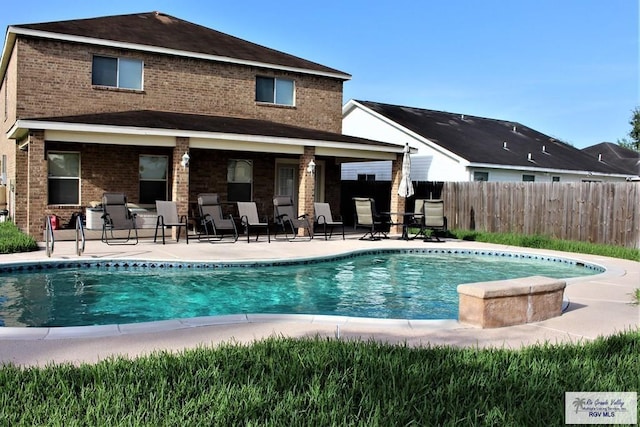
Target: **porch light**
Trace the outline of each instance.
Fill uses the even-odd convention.
[[[188,152],[185,152],[182,156],[181,160],[181,164],[183,168],[184,168],[188,167],[190,159]]]
[[[307,167],[307,172],[312,175],[315,173],[316,164],[315,163],[313,159],[311,159]]]

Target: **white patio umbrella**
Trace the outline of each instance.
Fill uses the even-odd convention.
[[[398,195],[405,198],[410,197],[414,194],[414,188],[410,176],[411,169],[410,152],[409,146],[410,145],[406,144],[404,150],[403,162],[402,167],[402,176],[400,184],[398,190]]]

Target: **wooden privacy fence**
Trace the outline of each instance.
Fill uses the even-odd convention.
[[[591,182],[552,183],[512,182],[445,182],[442,191],[449,228],[495,232],[510,232],[526,234],[539,234],[569,240],[608,244],[633,248],[640,248],[640,182],[619,182],[613,183]]]

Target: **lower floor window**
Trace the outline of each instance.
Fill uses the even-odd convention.
[[[154,204],[156,200],[167,200],[168,156],[146,155],[140,155],[139,160],[139,200],[141,204]]]
[[[252,201],[252,174],[253,166],[251,160],[230,160],[228,164],[227,175],[227,186],[228,193],[227,197],[228,201]]]
[[[474,181],[488,181],[489,174],[487,173],[489,172],[476,172],[478,171],[474,172],[474,178],[473,176]]]
[[[47,152],[48,174],[48,204],[53,205],[76,205],[80,204],[80,154],[76,152]]]
[[[358,174],[357,176],[357,180],[360,181],[375,181],[375,174]]]

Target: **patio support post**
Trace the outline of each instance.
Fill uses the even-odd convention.
[[[18,190],[22,194],[26,194],[27,205],[18,203],[16,205],[16,215],[20,209],[24,212],[23,217],[27,220],[23,224],[25,231],[39,241],[43,239],[44,222],[43,219],[47,212],[48,192],[48,168],[45,149],[45,138],[43,130],[30,130],[28,138],[27,152],[17,150],[17,171],[22,170],[26,171],[24,183],[16,186],[16,199],[18,199]],[[17,178],[22,177],[23,173],[19,173]]]
[[[315,195],[315,172],[312,173],[308,171],[309,164],[313,159],[315,163],[315,147],[305,146],[304,151],[300,158],[299,169],[298,215],[301,215],[305,213],[309,215],[308,219],[312,230],[313,228],[314,213],[313,206]],[[300,236],[304,236],[306,230],[301,227],[298,231]]]
[[[178,215],[189,215],[189,187],[190,165],[182,166],[182,158],[185,153],[189,153],[190,138],[186,137],[176,137],[176,144],[173,150],[172,161],[173,170],[172,193],[171,200],[177,203]],[[172,227],[172,238],[176,239],[177,227]]]
[[[397,154],[396,159],[392,161],[392,165],[391,176],[392,180],[391,185],[390,212],[405,213],[406,202],[405,198],[398,195],[398,191],[402,177],[402,172],[403,154]],[[398,234],[402,232],[402,225],[394,225],[392,231]],[[397,223],[402,221],[404,217],[400,215],[392,219],[393,222]]]
[[[14,148],[16,153],[15,176],[14,182],[7,183],[10,192],[13,192],[14,200],[13,222],[23,231],[29,234],[28,217],[28,201],[26,196],[28,192],[29,171],[28,166],[28,152],[19,149],[18,146],[26,141],[19,141]],[[41,240],[43,236],[33,235],[37,240]],[[20,200],[17,196],[21,196]],[[7,209],[11,209],[8,205]]]

